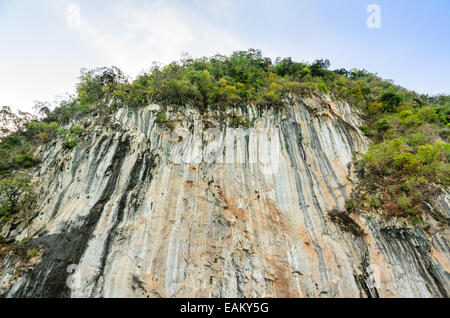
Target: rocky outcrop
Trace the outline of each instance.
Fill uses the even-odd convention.
[[[37,150],[43,160],[39,170],[34,173],[39,199],[39,212],[30,226],[35,234],[28,244],[41,250],[40,258],[26,274],[13,273],[19,256],[10,254],[2,259],[0,267],[0,293],[7,297],[447,297],[449,293],[449,264],[448,228],[430,218],[427,230],[412,228],[395,221],[388,224],[375,213],[354,218],[354,222],[365,235],[359,235],[346,231],[329,217],[330,210],[342,211],[353,186],[352,157],[355,152],[365,152],[368,142],[357,128],[360,124],[348,104],[325,97],[314,96],[287,101],[285,109],[265,109],[249,106],[233,111],[211,111],[206,116],[193,109],[162,108],[156,105],[140,108],[121,108],[108,120],[86,119],[83,123],[88,133],[74,150],[64,150],[60,141]],[[253,127],[230,127],[228,118],[246,117]],[[19,227],[3,233],[20,241],[30,231]],[[444,194],[435,205],[449,214],[449,196]],[[169,121],[164,123],[156,117],[159,112],[165,112]]]

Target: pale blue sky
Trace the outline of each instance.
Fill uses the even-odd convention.
[[[365,68],[410,89],[429,94],[450,93],[450,0],[444,0],[313,0],[239,0],[172,0],[159,1],[121,0],[0,0],[0,105],[9,105],[17,109],[31,110],[34,100],[53,101],[55,96],[74,92],[74,87],[80,68],[116,65],[132,76],[149,67],[153,61],[164,63],[180,58],[182,52],[188,52],[195,57],[222,53],[227,54],[239,49],[260,48],[264,54],[273,58],[290,56],[297,60],[312,61],[318,58],[330,58],[332,68]],[[366,11],[369,4],[378,4],[381,9],[381,29],[369,29],[365,23],[369,15]],[[79,6],[81,19],[78,27],[73,11],[67,9],[72,4]]]

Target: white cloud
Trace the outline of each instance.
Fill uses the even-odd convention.
[[[40,59],[38,63],[30,58],[14,64],[8,63],[0,64],[1,71],[2,75],[0,79],[0,106],[10,106],[15,110],[19,109],[23,111],[31,112],[35,101],[54,101],[57,96],[61,96],[67,93],[73,93],[76,79],[79,71],[78,67],[69,66],[63,61],[44,59]]]
[[[66,8],[66,24],[69,29],[79,29],[81,26],[81,9],[78,4],[70,3]]]
[[[203,7],[201,6],[208,8],[208,10],[217,15],[223,15],[228,13],[232,13],[236,12],[237,8],[237,7],[236,3],[232,0],[197,0],[195,1],[198,6]]]
[[[226,30],[207,22],[205,18],[190,10],[183,9],[178,5],[164,1],[158,1],[151,4],[140,4],[121,1],[109,11],[111,18],[107,24],[100,24],[84,19],[80,31],[82,36],[104,54],[105,62],[119,66],[126,73],[133,76],[143,69],[148,69],[153,62],[167,63],[180,58],[182,52],[187,52],[194,56],[212,55],[219,52],[228,53],[242,46],[237,37]]]
[[[11,46],[0,53],[0,105],[9,105],[13,108],[31,111],[35,101],[53,101],[57,95],[62,95],[67,92],[73,93],[79,70],[84,67],[107,66],[115,65],[119,67],[128,75],[133,77],[143,70],[150,68],[153,62],[167,63],[180,58],[184,51],[195,57],[212,55],[218,53],[228,54],[234,50],[244,48],[238,37],[214,19],[214,9],[220,16],[220,8],[231,7],[223,0],[208,2],[209,7],[194,4],[185,9],[183,2],[167,1],[138,1],[128,0],[106,1],[103,5],[77,0],[50,0],[43,9],[54,33],[59,32],[58,38],[54,40],[54,34],[47,30],[32,30],[41,41],[28,52],[19,46],[31,47],[28,43],[29,39],[25,37],[22,43]],[[12,19],[19,15],[20,9],[16,4],[9,12]]]

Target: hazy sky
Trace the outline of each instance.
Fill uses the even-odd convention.
[[[35,100],[53,101],[57,96],[72,93],[81,68],[116,65],[131,77],[149,68],[153,61],[164,63],[180,58],[183,51],[195,57],[212,55],[216,53],[228,54],[235,50],[254,48],[262,49],[265,55],[273,58],[289,56],[302,61],[312,61],[318,58],[330,58],[332,68],[364,68],[407,88],[429,94],[450,93],[450,0],[369,0],[275,0],[190,0],[166,1],[134,0],[0,0],[0,105],[9,105],[16,109],[31,110]],[[366,10],[370,4],[377,4],[381,10],[381,28],[368,28],[366,21],[370,15]]]

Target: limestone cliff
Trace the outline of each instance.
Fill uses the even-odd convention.
[[[64,150],[60,140],[36,150],[43,163],[33,173],[39,200],[39,212],[32,221],[31,232],[36,233],[27,244],[39,250],[39,254],[26,264],[17,253],[9,253],[0,262],[0,293],[7,297],[447,297],[450,291],[448,230],[430,218],[428,230],[409,227],[396,220],[386,222],[374,211],[369,215],[356,216],[347,221],[360,232],[346,231],[329,217],[330,210],[342,211],[356,177],[351,164],[353,153],[367,150],[368,142],[359,130],[359,120],[348,104],[323,95],[289,100],[284,109],[275,110],[247,106],[231,114],[252,122],[251,128],[231,128],[226,116],[218,111],[204,115],[193,109],[160,108],[157,104],[142,108],[122,108],[106,118],[87,118],[81,123],[87,129],[83,140],[72,150]],[[31,230],[22,225],[10,224],[1,231],[4,237],[22,240]],[[442,195],[433,208],[450,215],[450,195]],[[158,122],[157,113],[165,112],[170,123]]]

